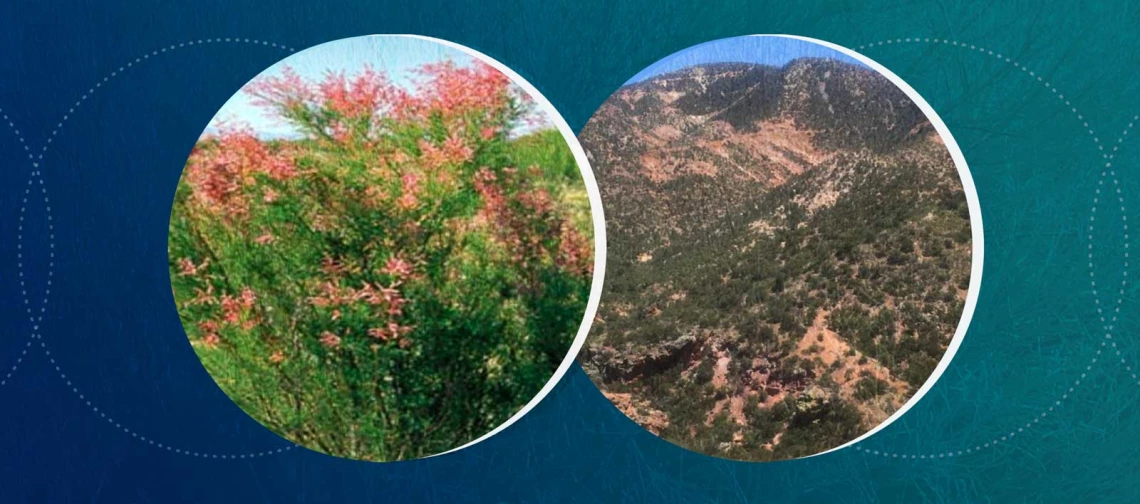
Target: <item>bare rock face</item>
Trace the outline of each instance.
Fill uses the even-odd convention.
[[[688,359],[699,343],[695,331],[690,331],[674,339],[658,343],[648,348],[643,348],[636,352],[625,352],[606,347],[589,350],[587,373],[599,377],[605,381],[614,381],[629,380],[639,376],[651,375],[673,366]]]

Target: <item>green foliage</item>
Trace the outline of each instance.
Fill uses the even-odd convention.
[[[889,385],[884,381],[872,376],[866,376],[861,378],[857,381],[854,394],[857,399],[864,401],[872,399],[881,395],[887,392]]]
[[[580,136],[598,174],[607,220],[607,282],[588,344],[623,362],[664,361],[674,334],[697,334],[700,351],[685,354],[684,372],[647,365],[639,376],[591,376],[601,388],[622,387],[670,419],[663,436],[680,445],[712,455],[751,460],[791,459],[837,446],[865,432],[875,409],[887,409],[925,382],[943,354],[955,330],[969,281],[971,234],[967,204],[951,158],[922,113],[890,81],[864,67],[827,59],[801,58],[780,68],[746,64],[712,64],[683,69],[623,87],[591,119]],[[725,398],[748,404],[732,418],[714,408]],[[731,358],[718,389],[711,386],[716,360]],[[857,374],[861,368],[890,372],[882,383]],[[760,406],[758,401],[777,391],[785,397],[778,405]],[[828,396],[810,404],[796,403],[807,392]],[[583,356],[588,371],[595,352]]]
[[[569,149],[559,133],[545,129],[517,139],[508,134],[523,114],[522,102],[497,76],[476,76],[502,86],[488,96],[439,102],[468,104],[467,108],[434,109],[412,103],[389,109],[357,96],[365,108],[336,101],[338,96],[279,95],[268,106],[307,133],[305,139],[265,142],[238,130],[199,142],[178,185],[170,227],[169,251],[172,286],[184,327],[200,359],[221,388],[244,410],[272,430],[297,443],[337,456],[381,461],[413,458],[442,452],[469,442],[504,422],[536,394],[565,357],[583,317],[593,265],[589,206],[576,198],[585,190]],[[436,94],[455,91],[433,80]]]
[[[969,281],[969,223],[957,209],[964,204],[960,186],[946,182],[949,160],[940,146],[909,145],[894,154],[862,155],[841,153],[826,166],[817,167],[786,184],[732,205],[742,210],[683,229],[653,227],[630,206],[639,204],[635,198],[606,199],[608,215],[624,215],[625,224],[610,226],[606,288],[598,313],[606,324],[594,326],[590,343],[647,350],[666,339],[667,329],[707,328],[739,334],[727,380],[730,384],[743,383],[753,357],[765,357],[777,371],[777,380],[799,380],[831,388],[831,370],[795,356],[796,345],[821,309],[829,312],[824,323],[849,345],[860,367],[874,359],[916,390],[929,377],[953,334],[962,305],[961,291]],[[773,439],[744,428],[745,442],[732,444],[730,456],[748,459],[786,458],[830,448],[857,436],[861,428],[859,412],[837,398],[834,407],[811,424],[788,424],[775,452],[759,447]],[[698,402],[676,403],[665,399],[676,391],[672,384],[652,382],[641,389],[641,395],[669,416],[672,433],[683,446],[715,447],[727,441],[705,424],[706,402],[717,398],[711,393]],[[679,178],[661,185],[660,192],[689,190],[690,199],[670,202],[670,210],[689,216],[715,200],[699,192],[716,181]],[[806,212],[788,201],[809,197],[836,175],[831,170],[843,170],[852,186],[834,204]],[[865,380],[856,387],[855,400],[869,400],[885,392],[885,385]],[[713,356],[703,356],[692,377],[697,384],[710,382]],[[741,224],[762,219],[774,227],[770,234],[760,234]],[[771,432],[777,422],[765,413],[761,432]],[[653,256],[647,263],[638,258],[647,251]],[[705,453],[726,455],[719,447]],[[678,434],[692,427],[696,434]],[[646,222],[641,228],[629,222]]]

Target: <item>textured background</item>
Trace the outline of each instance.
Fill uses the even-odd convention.
[[[1140,497],[1140,432],[1136,295],[1128,274],[1128,221],[1140,182],[1132,170],[1140,150],[1127,128],[1136,120],[1139,4],[923,3],[890,6],[876,2],[687,4],[648,2],[532,2],[400,5],[396,2],[284,2],[275,7],[202,0],[179,7],[120,0],[99,5],[4,2],[0,14],[0,233],[0,502],[244,502],[479,501],[502,502],[1136,502]],[[369,33],[419,33],[463,43],[508,64],[538,87],[576,130],[619,83],[668,53],[711,39],[754,33],[791,33],[819,38],[857,49],[901,75],[931,103],[951,129],[970,164],[985,222],[986,263],[978,308],[960,352],[937,386],[905,417],[857,447],[805,460],[766,464],[736,463],[689,453],[649,435],[615,411],[578,369],[526,418],[487,442],[457,453],[421,461],[375,464],[335,459],[290,446],[239,411],[213,383],[194,356],[179,325],[166,275],[166,230],[173,190],[190,146],[214,112],[245,81],[289,52],[325,41]]]

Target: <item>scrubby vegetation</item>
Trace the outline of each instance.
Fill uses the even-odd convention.
[[[322,82],[311,82],[292,72],[257,80],[246,89],[264,109],[298,129],[302,138],[266,141],[247,129],[226,126],[220,134],[204,137],[194,148],[178,186],[170,226],[170,272],[177,307],[193,347],[216,382],[243,410],[277,433],[304,446],[338,456],[383,461],[436,454],[469,442],[504,422],[536,394],[565,357],[584,313],[594,261],[588,203],[579,170],[561,134],[545,127],[526,96],[490,66],[441,63],[422,67],[414,90],[395,86],[384,75],[367,69],[354,76],[328,74]]]
[[[608,245],[607,278],[598,315],[580,362],[605,393],[630,393],[644,409],[669,422],[651,429],[677,444],[712,455],[749,460],[787,459],[817,453],[852,440],[890,415],[924,383],[942,357],[958,323],[969,281],[971,236],[967,203],[949,154],[918,109],[900,90],[869,69],[832,60],[804,59],[779,68],[743,64],[699,65],[619,89],[591,120],[581,136],[597,171],[607,215]]]

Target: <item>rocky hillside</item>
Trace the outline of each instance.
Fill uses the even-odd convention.
[[[921,111],[888,80],[864,67],[827,59],[799,59],[781,67],[734,63],[691,67],[623,87],[600,108],[580,136],[597,174],[607,215],[608,251],[606,285],[599,314],[580,362],[603,391],[632,418],[675,443],[710,454],[754,461],[798,457],[840,445],[878,424],[906,401],[931,373],[950,340],[960,315],[970,270],[970,229],[965,198],[951,158]]]

